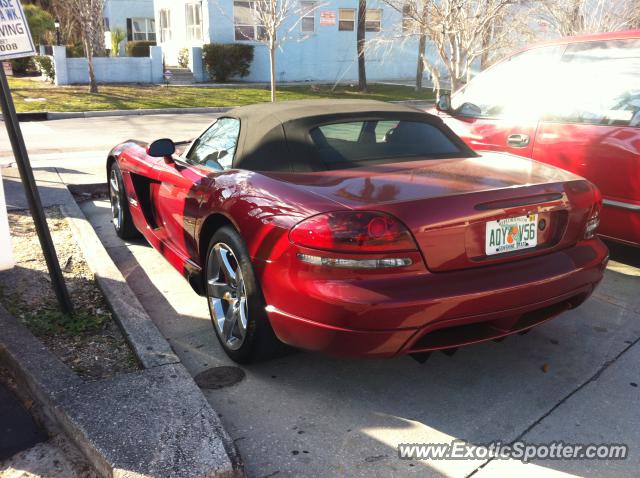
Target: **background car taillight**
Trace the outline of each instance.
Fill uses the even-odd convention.
[[[585,227],[584,239],[592,239],[596,234],[598,228],[600,224],[600,214],[602,207],[602,196],[600,191],[594,185],[594,204],[591,211]]]
[[[409,230],[399,221],[390,215],[378,212],[337,211],[310,217],[297,225],[290,231],[290,240],[298,246],[335,253],[374,253],[383,254],[409,252],[417,252],[417,246]],[[346,268],[379,268],[400,267],[411,265],[413,260],[400,254],[394,257],[374,258],[343,258],[305,253],[298,254],[299,260],[315,265]]]

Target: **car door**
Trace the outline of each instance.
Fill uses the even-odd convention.
[[[494,150],[531,158],[537,128],[547,84],[551,82],[552,64],[558,61],[564,48],[561,44],[532,49],[519,53],[499,63],[478,75],[464,88],[452,97],[452,109],[450,113],[438,112],[445,122],[474,150]]]
[[[185,262],[198,257],[197,246],[195,238],[195,224],[200,214],[201,205],[208,201],[212,192],[212,185],[215,177],[226,169],[231,167],[237,143],[240,125],[239,120],[232,118],[220,118],[209,127],[200,137],[196,139],[184,155],[171,161],[162,161],[157,164],[159,183],[155,184],[152,190],[152,198],[159,239]]]
[[[603,195],[604,209],[601,216],[601,234],[623,241],[640,244],[640,39],[618,39],[569,44],[560,62],[558,79],[548,111],[543,117],[538,130],[533,153],[534,159],[566,169],[586,178],[598,186]]]

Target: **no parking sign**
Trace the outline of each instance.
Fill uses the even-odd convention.
[[[31,56],[35,55],[35,49],[22,6],[19,0],[0,0],[0,60],[5,60]]]

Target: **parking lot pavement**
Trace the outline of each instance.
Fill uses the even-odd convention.
[[[238,385],[204,392],[239,447],[250,476],[447,476],[451,477],[512,475],[559,476],[568,473],[581,476],[633,476],[638,470],[640,390],[636,385],[640,382],[640,300],[638,293],[640,269],[613,262],[599,291],[577,310],[568,312],[522,336],[515,336],[501,343],[489,343],[463,348],[452,358],[437,353],[423,366],[408,357],[385,360],[344,360],[301,351],[268,363],[243,368],[247,377]],[[193,293],[183,278],[143,241],[125,243],[116,237],[109,221],[109,204],[105,201],[91,201],[82,206],[127,281],[193,375],[216,366],[233,365],[217,344],[204,300]],[[460,438],[476,443],[521,439],[527,441],[605,442],[628,443],[632,455],[625,461],[540,461],[528,465],[504,461],[407,461],[398,459],[397,444],[446,442]]]
[[[22,122],[21,127],[28,152],[33,162],[45,161],[52,165],[54,161],[67,162],[71,160],[77,165],[84,166],[86,157],[99,156],[103,162],[108,151],[117,144],[128,139],[136,139],[150,141],[163,137],[169,137],[177,142],[191,139],[202,130],[215,118],[215,114],[181,114],[176,115],[123,116],[115,117],[82,118],[37,122]],[[0,130],[0,166],[13,162],[13,155],[4,125]]]

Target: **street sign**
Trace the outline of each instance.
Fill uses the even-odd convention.
[[[14,262],[12,252],[11,238],[8,221],[6,203],[4,194],[4,190],[2,182],[2,175],[0,169],[0,271],[12,268],[14,266]]]
[[[21,4],[19,0],[0,0],[0,61],[25,57],[34,56],[36,52],[25,15]]]

